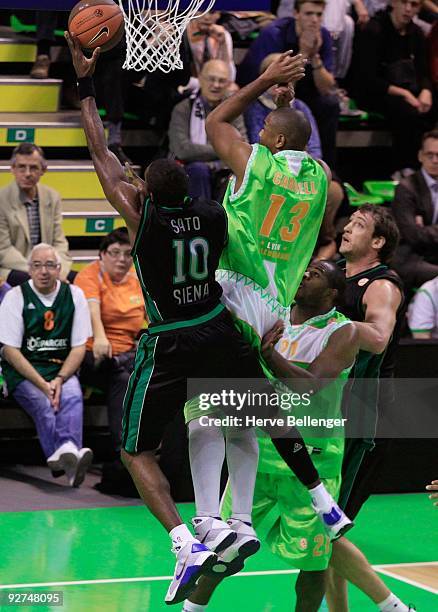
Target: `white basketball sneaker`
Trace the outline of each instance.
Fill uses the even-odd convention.
[[[323,523],[329,536],[331,541],[338,539],[354,526],[354,524],[347,516],[334,500],[333,505],[329,512],[324,512],[320,510],[312,503],[313,508]]]
[[[260,548],[260,541],[257,537],[256,533],[252,526],[240,520],[232,518],[226,521],[229,527],[236,535],[236,539],[225,549],[220,553],[218,563],[212,569],[214,574],[220,574],[224,577],[230,576],[238,572],[243,569],[245,560],[256,553]]]
[[[74,443],[69,441],[62,444],[47,460],[47,465],[54,472],[63,471],[68,475],[76,472],[78,461],[77,449]]]
[[[187,599],[192,591],[193,591],[200,576],[204,574],[211,574],[211,568],[217,561],[217,555],[197,540],[189,540],[177,553],[177,561],[173,579],[165,597],[165,603],[169,605],[177,604]],[[177,552],[173,547],[172,551]]]
[[[93,451],[89,448],[85,447],[77,451],[78,460],[75,472],[70,475],[71,482],[71,486],[75,487],[79,487],[83,482],[85,478],[86,473],[92,462],[93,458]]]
[[[201,516],[195,516],[192,520],[196,538],[214,552],[217,553],[225,549],[236,540],[237,535],[227,524],[227,523],[217,518]]]

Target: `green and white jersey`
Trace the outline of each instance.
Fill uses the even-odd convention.
[[[235,192],[235,177],[231,180],[224,198],[224,206],[227,213],[229,238],[220,260],[217,278],[224,290],[223,301],[235,316],[250,325],[260,337],[280,318],[287,320],[289,308],[313,252],[324,213],[327,193],[327,178],[322,166],[305,152],[288,150],[272,154],[267,147],[254,143],[241,187]]]
[[[300,325],[288,325],[276,348],[283,357],[297,366],[307,369],[326,347],[330,337],[333,333],[345,325],[353,323],[334,308],[327,313],[315,317]],[[310,437],[305,430],[300,431],[308,448],[315,466],[322,478],[334,478],[341,473],[344,445],[343,428],[336,427],[336,437]],[[310,406],[296,406],[291,413],[297,418],[312,417],[341,418],[341,406],[343,390],[353,364],[348,368],[343,370],[338,378],[325,387],[311,399]],[[259,440],[260,448],[260,456],[258,470],[261,472],[277,474],[289,474],[290,470],[281,458],[269,438],[260,436]],[[330,430],[324,432],[330,434]],[[283,385],[281,391],[285,390]]]

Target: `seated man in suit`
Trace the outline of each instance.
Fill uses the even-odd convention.
[[[65,280],[69,274],[71,265],[71,259],[68,253],[68,243],[62,229],[62,208],[59,194],[49,187],[38,183],[46,170],[47,165],[42,148],[30,143],[22,143],[14,149],[11,160],[11,171],[16,180],[0,190],[0,275],[12,286],[20,284],[29,279],[28,270],[28,259],[32,249],[36,244],[43,242],[52,245],[61,256],[61,279]],[[75,276],[70,273],[69,281]]]
[[[394,267],[403,279],[408,287],[417,287],[438,275],[438,129],[424,134],[418,157],[421,163],[421,169],[410,176],[403,179],[397,187],[392,210],[401,234],[401,241],[394,262]]]

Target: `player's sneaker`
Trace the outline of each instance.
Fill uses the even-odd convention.
[[[235,532],[237,537],[234,542],[220,553],[218,563],[212,567],[213,574],[221,574],[224,578],[237,573],[244,567],[244,563],[247,558],[255,554],[260,549],[260,541],[251,525],[237,519],[229,519],[227,522],[229,528]]]
[[[316,508],[314,504],[312,504],[315,511],[323,523],[329,536],[332,541],[339,538],[355,525],[354,524],[337,504],[337,503],[333,501],[333,505],[330,512],[326,513]]]
[[[185,600],[195,588],[197,581],[201,575],[211,573],[211,568],[217,561],[217,555],[211,551],[203,544],[196,540],[191,540],[184,545],[177,553],[177,561],[174,576],[165,597],[165,603],[169,605],[179,603]]]
[[[231,529],[225,522],[219,519],[211,517],[200,516],[192,518],[192,522],[195,532],[196,538],[214,552],[217,553],[225,549],[235,541],[237,537],[236,532]]]

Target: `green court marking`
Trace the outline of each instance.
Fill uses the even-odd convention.
[[[168,585],[166,577],[173,573],[174,561],[168,536],[143,506],[10,513],[0,513],[2,535],[0,539],[1,583],[5,585],[41,584],[80,581],[80,584],[33,588],[37,591],[64,591],[64,608],[41,606],[37,610],[66,610],[74,612],[115,611],[158,612],[170,609],[162,602]],[[438,556],[437,511],[425,495],[398,495],[373,496],[366,504],[350,536],[374,564],[391,564],[436,561]],[[265,573],[226,580],[217,592],[209,608],[213,612],[289,612],[293,609],[295,573],[266,573],[293,570],[262,545],[261,552],[249,560],[244,573],[259,572]],[[415,604],[420,612],[438,611],[438,597],[427,591],[386,576],[382,576],[387,585],[404,600]],[[377,608],[358,590],[351,587],[351,612],[372,612]],[[180,509],[184,520],[189,520],[193,512],[193,504],[181,504]],[[35,608],[23,607],[19,609],[35,612]],[[2,605],[1,610],[12,609]],[[176,612],[182,606],[174,606]]]

